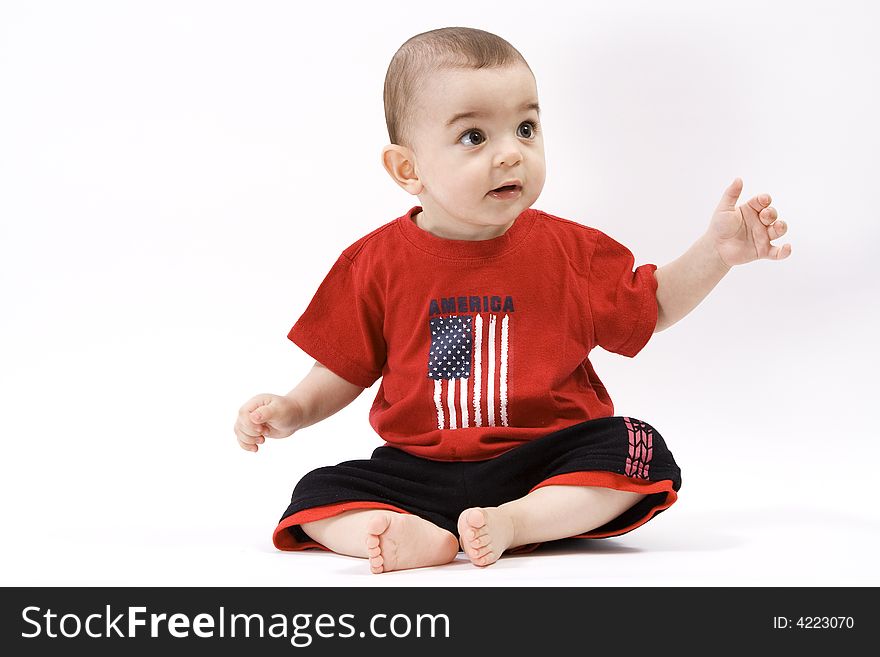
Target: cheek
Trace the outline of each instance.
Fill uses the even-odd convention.
[[[542,162],[540,170],[540,175],[539,177],[542,187],[544,183],[546,178],[546,168]]]
[[[471,195],[477,190],[482,189],[482,182],[485,177],[483,169],[476,162],[463,162],[459,160],[448,162],[446,166],[440,167],[436,170],[437,175],[435,179],[443,188],[446,193],[452,195]]]
[[[546,175],[546,165],[543,156],[534,160],[533,160],[531,168],[531,180],[539,186],[543,186]]]

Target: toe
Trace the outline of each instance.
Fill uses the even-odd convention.
[[[475,530],[477,530],[485,525],[487,523],[485,513],[482,509],[474,508],[468,511],[466,518],[467,524]]]
[[[488,545],[474,550],[474,557],[478,559],[482,558],[492,553],[492,547]]]
[[[369,534],[377,537],[387,530],[391,522],[391,513],[378,513],[369,519],[367,526],[367,530]]]
[[[491,553],[479,558],[475,561],[473,563],[479,566],[486,566],[490,565],[496,561],[495,555]]]
[[[488,534],[479,534],[469,541],[469,547],[475,551],[487,545],[491,542],[491,536]]]

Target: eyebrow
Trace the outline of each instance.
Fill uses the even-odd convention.
[[[447,128],[451,127],[461,120],[463,119],[486,116],[487,112],[477,110],[473,110],[456,114],[447,121],[445,127]],[[519,111],[534,110],[540,114],[540,108],[538,102],[531,101],[525,103],[518,108]]]

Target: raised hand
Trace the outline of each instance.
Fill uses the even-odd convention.
[[[737,177],[725,191],[711,219],[708,233],[722,261],[729,267],[750,262],[759,259],[783,260],[791,254],[791,244],[787,243],[780,247],[770,243],[785,234],[788,226],[784,221],[778,220],[778,212],[770,204],[772,199],[769,194],[761,193],[740,206],[735,205],[743,188],[743,180]]]

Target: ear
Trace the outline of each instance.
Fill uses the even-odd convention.
[[[406,191],[411,194],[416,195],[422,192],[423,186],[416,171],[414,154],[411,149],[395,144],[389,144],[382,149],[381,157],[384,168],[395,182]]]

